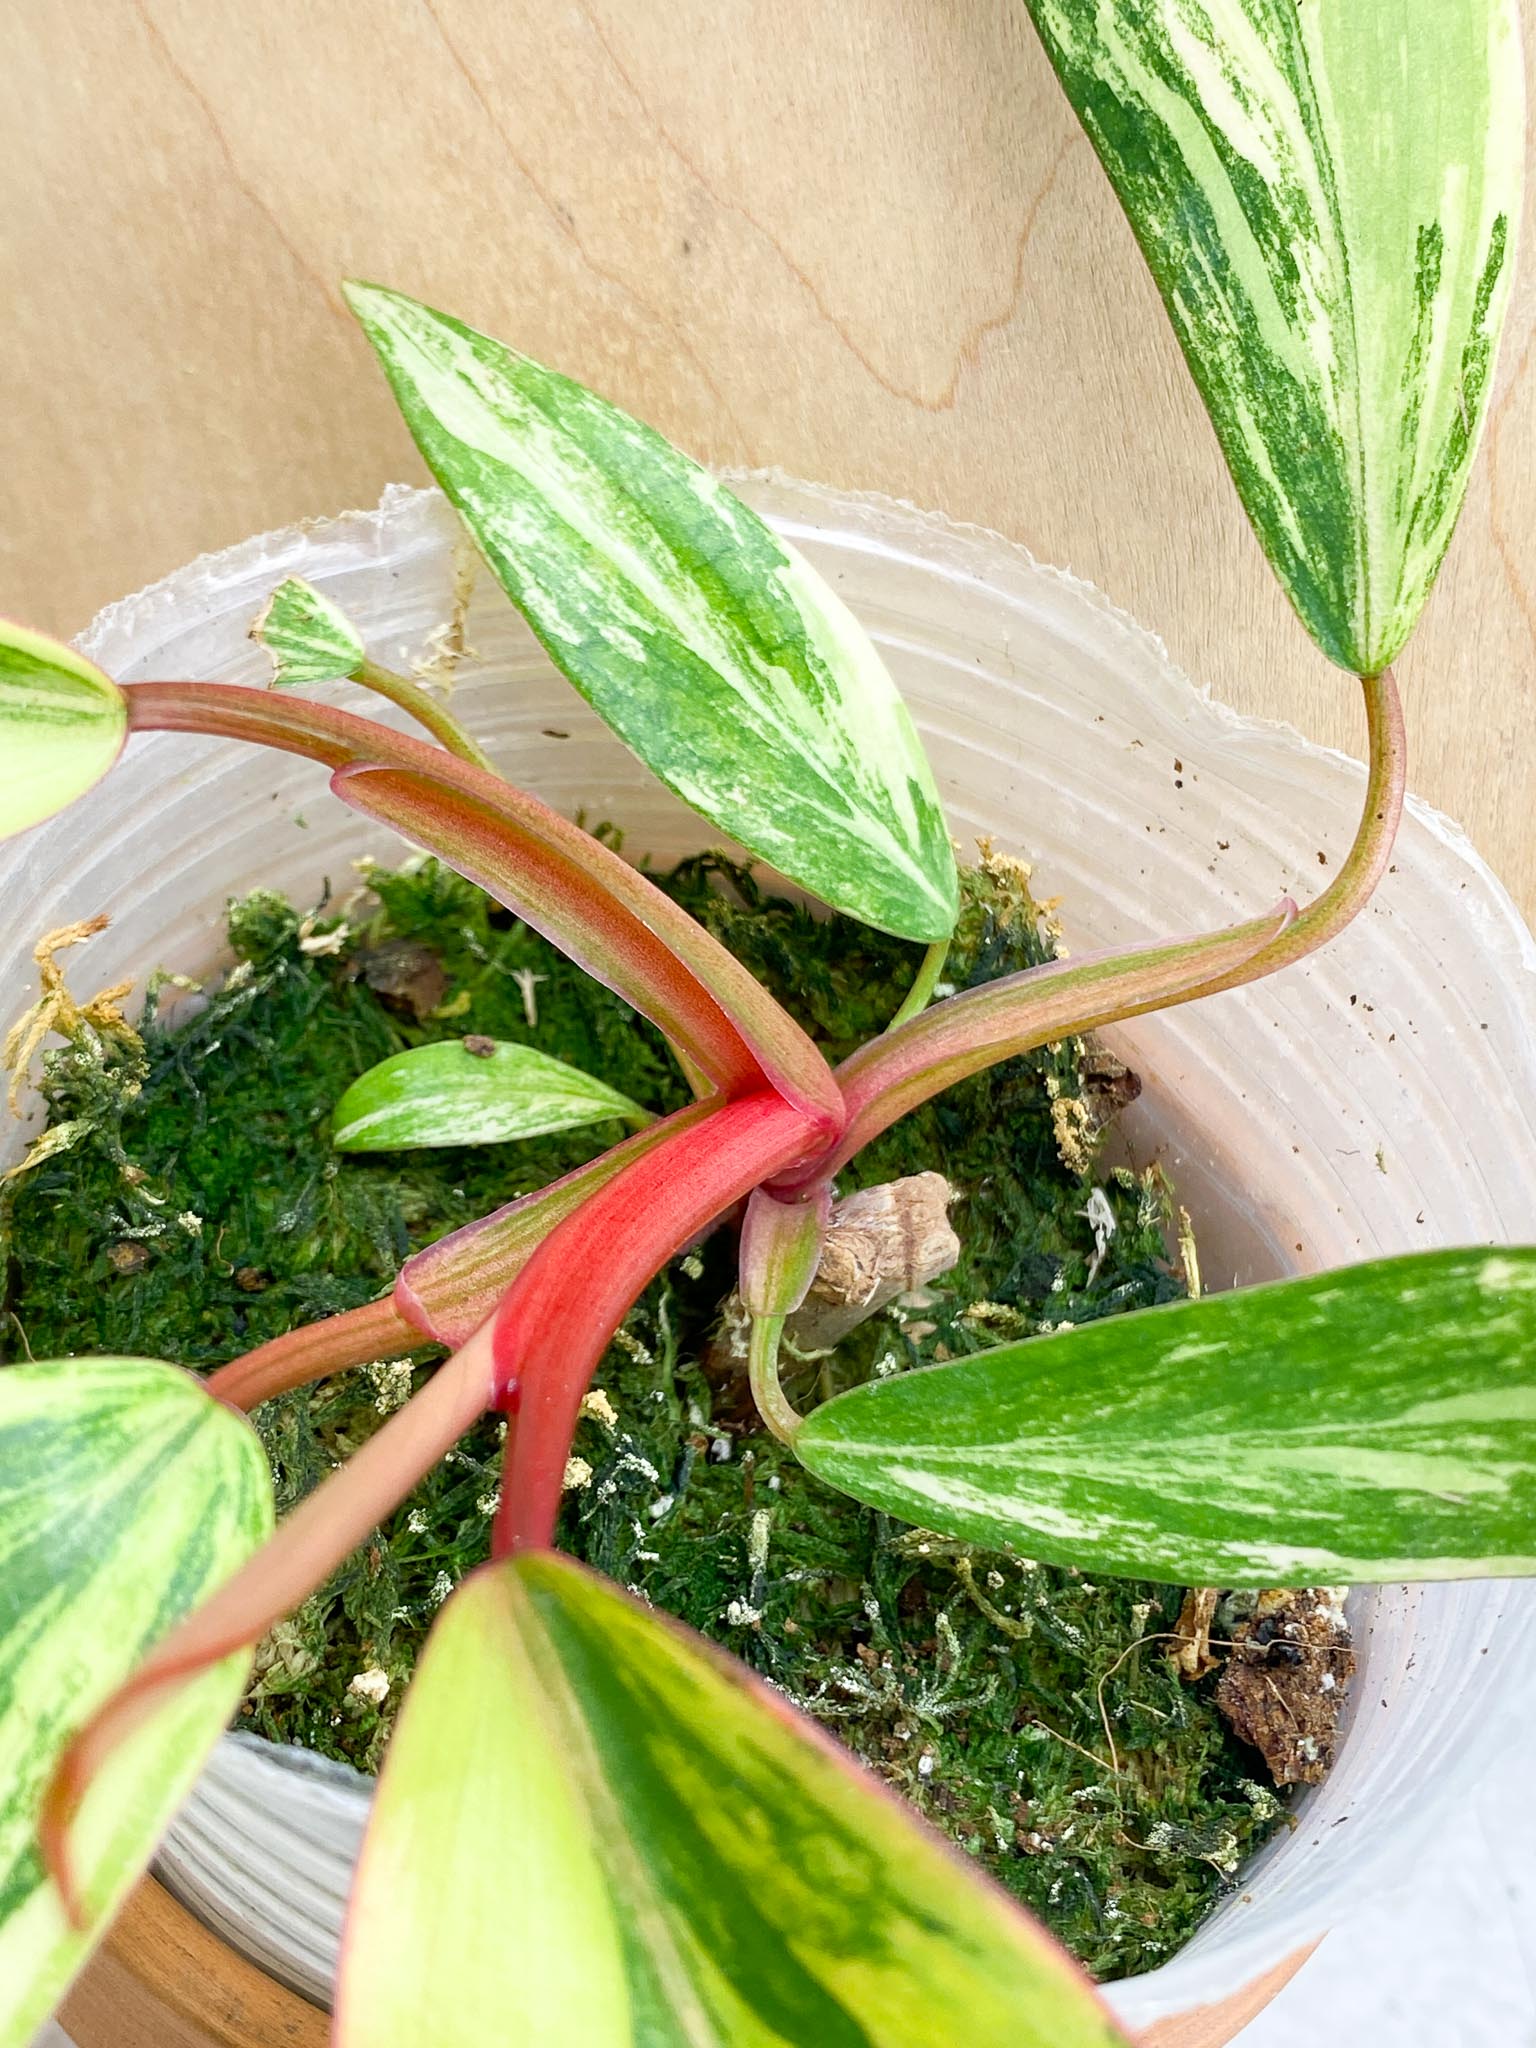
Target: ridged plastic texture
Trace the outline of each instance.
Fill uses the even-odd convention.
[[[1156,641],[1090,588],[996,537],[885,501],[755,477],[739,487],[829,577],[873,632],[914,710],[962,847],[983,835],[1035,862],[1038,893],[1057,898],[1076,950],[1208,927],[1320,887],[1347,848],[1359,807],[1363,770],[1281,728],[1238,719],[1179,674]],[[1147,1084],[1127,1131],[1136,1158],[1162,1157],[1196,1218],[1211,1286],[1443,1243],[1526,1240],[1535,1232],[1536,948],[1503,890],[1453,824],[1411,804],[1392,871],[1370,912],[1326,954],[1276,980],[1137,1024],[1116,1041]],[[1357,1594],[1352,1605],[1364,1659],[1340,1761],[1189,1946],[1164,1969],[1114,1988],[1113,2002],[1132,2025],[1221,1996],[1305,1940],[1348,1923],[1353,1904],[1382,1883],[1411,1882],[1414,1858],[1494,1754],[1521,1702],[1536,1645],[1536,1593],[1524,1585],[1474,1584]],[[134,741],[115,774],[76,810],[0,851],[0,985],[9,1014],[31,996],[36,934],[104,909],[115,923],[69,966],[81,987],[165,966],[197,975],[218,969],[224,898],[261,882],[306,899],[353,886],[355,858],[399,849],[330,799],[318,769],[231,743],[159,735]],[[311,578],[357,620],[378,660],[409,663],[450,619],[470,558],[436,495],[391,489],[378,509],[269,535],[196,563],[102,614],[80,644],[115,675],[264,682],[265,658],[246,631],[272,586],[289,573]],[[323,1999],[368,1793],[365,1782],[238,1739],[225,1743],[163,1849],[161,1874],[201,1914],[294,1987]],[[710,836],[621,747],[561,680],[482,570],[468,605],[456,705],[508,774],[566,811],[622,823],[630,853],[672,857]]]

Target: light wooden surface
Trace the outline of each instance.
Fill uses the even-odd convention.
[[[60,630],[195,553],[292,518],[373,500],[385,479],[419,474],[413,452],[335,290],[348,271],[408,288],[593,382],[703,456],[894,493],[1000,529],[1097,583],[1163,636],[1181,664],[1241,708],[1289,717],[1317,738],[1357,748],[1354,694],[1305,644],[1243,523],[1210,432],[1123,221],[1014,0],[503,0],[0,0],[10,139],[0,158],[0,609]],[[1526,906],[1536,912],[1536,373],[1536,270],[1527,253],[1503,358],[1502,388],[1462,528],[1430,613],[1404,665],[1418,789],[1462,819]]]
[[[327,2017],[227,1949],[156,1882],[147,1878],[133,1893],[103,1945],[58,2013],[72,2048],[324,2048],[330,2033]]]

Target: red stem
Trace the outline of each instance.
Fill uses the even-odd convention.
[[[495,1323],[494,1360],[502,1401],[517,1412],[492,1545],[495,1556],[551,1544],[581,1399],[616,1328],[656,1271],[725,1210],[766,1179],[802,1157],[818,1133],[805,1116],[776,1093],[763,1092],[725,1104],[636,1160],[545,1238],[504,1300]]]
[[[261,1345],[215,1371],[206,1382],[210,1393],[225,1403],[245,1412],[277,1395],[308,1384],[328,1374],[416,1350],[429,1341],[403,1317],[388,1297],[307,1325]]]
[[[455,868],[465,869],[453,842],[460,827],[471,835],[476,856],[495,855],[496,873],[471,872],[493,895],[659,1026],[726,1093],[749,1093],[767,1082],[829,1125],[841,1119],[841,1101],[826,1064],[807,1036],[731,953],[653,883],[613,851],[527,793],[421,740],[327,705],[238,686],[187,682],[152,682],[125,686],[131,731],[174,730],[245,739],[313,759],[338,772],[337,791],[356,808],[391,819]]]
[[[542,1239],[630,1160],[666,1140],[671,1130],[709,1115],[717,1104],[696,1103],[638,1133],[573,1172],[432,1243],[404,1262],[392,1296],[296,1329],[217,1369],[206,1382],[213,1396],[242,1411],[335,1372],[439,1343],[452,1349],[462,1346],[491,1315]]]
[[[976,987],[937,1005],[861,1047],[836,1070],[849,1117],[842,1136],[811,1172],[786,1175],[775,1192],[798,1194],[815,1181],[830,1177],[891,1124],[951,1086],[1002,1061],[1066,1037],[1080,1035],[1140,1009],[1166,1007],[1188,991],[1203,992],[1213,974],[1226,971],[1268,947],[1294,917],[1294,905],[1286,898],[1274,912],[1224,932],[1080,959],[1056,961]]]
[[[565,1464],[582,1394],[613,1331],[655,1270],[757,1183],[801,1158],[821,1128],[774,1091],[764,1090],[701,1116],[698,1104],[676,1113],[670,1137],[634,1161],[560,1224],[529,1261],[494,1324],[488,1323],[392,1418],[285,1520],[271,1540],[202,1605],[177,1624],[130,1678],[104,1701],[63,1752],[42,1802],[38,1832],[43,1854],[77,1925],[84,1923],[71,1858],[71,1823],[102,1762],[180,1683],[252,1643],[281,1615],[292,1610],[382,1519],[489,1405],[507,1402],[516,1375],[532,1376],[508,1436],[509,1479],[496,1529],[497,1550],[548,1544],[558,1509]]]
[[[536,1249],[557,1224],[587,1201],[596,1188],[619,1173],[629,1162],[665,1142],[684,1121],[699,1121],[719,1106],[718,1098],[692,1105],[620,1142],[604,1154],[540,1189],[526,1195],[434,1242],[408,1259],[397,1276],[393,1298],[400,1313],[418,1329],[444,1345],[458,1346],[491,1316]]]

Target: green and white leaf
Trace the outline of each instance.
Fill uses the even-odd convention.
[[[1046,1934],[747,1669],[564,1558],[544,1553],[489,1567],[464,1582],[436,1622],[388,1753],[351,1900],[334,2034],[340,2048],[480,2048],[493,2039],[538,2048],[833,2048],[1110,2048],[1122,2039],[1085,1978]]]
[[[812,1412],[794,1448],[811,1471],[875,1508],[965,1540],[1100,1571],[1185,1584],[1251,1587],[1506,1576],[1536,1572],[1536,1249],[1419,1254],[1109,1319],[855,1389]]]
[[[1059,76],[1127,211],[1260,539],[1305,625],[1329,658],[1365,675],[1380,672],[1400,651],[1430,590],[1458,514],[1492,383],[1495,352],[1515,254],[1523,172],[1523,73],[1517,0],[1028,0],[1031,13]]]
[[[830,586],[736,497],[661,437],[587,389],[451,318],[385,288],[351,283],[346,294],[380,359],[423,456],[557,666],[645,763],[701,815],[829,903],[882,929],[926,943],[949,936],[957,913],[955,863],[934,783],[907,711],[868,637]]]
[[[463,1040],[449,1040],[409,1049],[372,1067],[346,1090],[333,1115],[333,1143],[341,1150],[366,1152],[521,1140],[616,1119],[635,1125],[650,1121],[650,1113],[608,1085],[532,1047],[504,1041],[476,1041],[484,1050],[470,1051]]]
[[[40,1798],[70,1737],[173,1623],[245,1560],[272,1528],[272,1491],[267,1461],[252,1429],[180,1369],[153,1361],[105,1358],[0,1368],[0,2048],[26,2048],[147,1859],[237,1702],[248,1664],[244,1655],[227,1659],[156,1708],[102,1768],[73,1826],[74,1869],[91,1924],[75,1932],[40,1859],[36,1831]]]
[[[113,681],[69,647],[0,618],[0,838],[10,837],[65,809],[110,770],[122,748],[127,732],[127,699]]]
[[[309,583],[290,577],[279,586],[251,628],[251,637],[265,646],[274,663],[272,687],[287,687],[352,677],[366,660],[364,644],[347,616]]]

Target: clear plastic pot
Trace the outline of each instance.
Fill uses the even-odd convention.
[[[826,572],[875,635],[916,715],[962,845],[982,834],[1034,861],[1039,892],[1060,898],[1070,944],[1082,950],[1216,924],[1318,886],[1346,848],[1360,807],[1361,767],[1282,728],[1238,719],[1176,672],[1157,642],[1084,584],[996,537],[891,503],[756,477],[740,488]],[[1326,955],[1271,982],[1136,1024],[1116,1041],[1146,1082],[1126,1135],[1137,1157],[1164,1159],[1195,1219],[1213,1286],[1437,1244],[1530,1238],[1536,1218],[1530,1171],[1536,1091],[1536,948],[1505,893],[1454,825],[1411,804],[1392,872],[1370,912]],[[1132,2025],[1220,1998],[1349,1915],[1387,1879],[1400,1879],[1428,1833],[1485,1768],[1519,1706],[1536,1638],[1536,1589],[1472,1584],[1356,1593],[1363,1666],[1339,1763],[1190,1944],[1163,1969],[1112,1988],[1113,2003]],[[160,735],[133,743],[122,766],[85,804],[0,853],[0,970],[9,1014],[31,997],[37,934],[104,909],[115,921],[69,968],[81,989],[166,966],[198,976],[219,966],[225,897],[264,883],[304,900],[351,885],[351,861],[398,845],[331,801],[313,765],[229,743]],[[298,572],[340,601],[383,661],[407,663],[450,618],[473,562],[436,494],[391,490],[379,508],[260,538],[196,563],[101,615],[81,644],[116,676],[265,681],[265,657],[246,635],[276,581]],[[219,1931],[296,1988],[323,1998],[368,1787],[349,1774],[236,1738],[225,1742],[162,1851],[160,1874]],[[673,857],[709,838],[561,681],[483,571],[468,602],[457,704],[508,773],[561,808],[621,822],[630,853]]]

